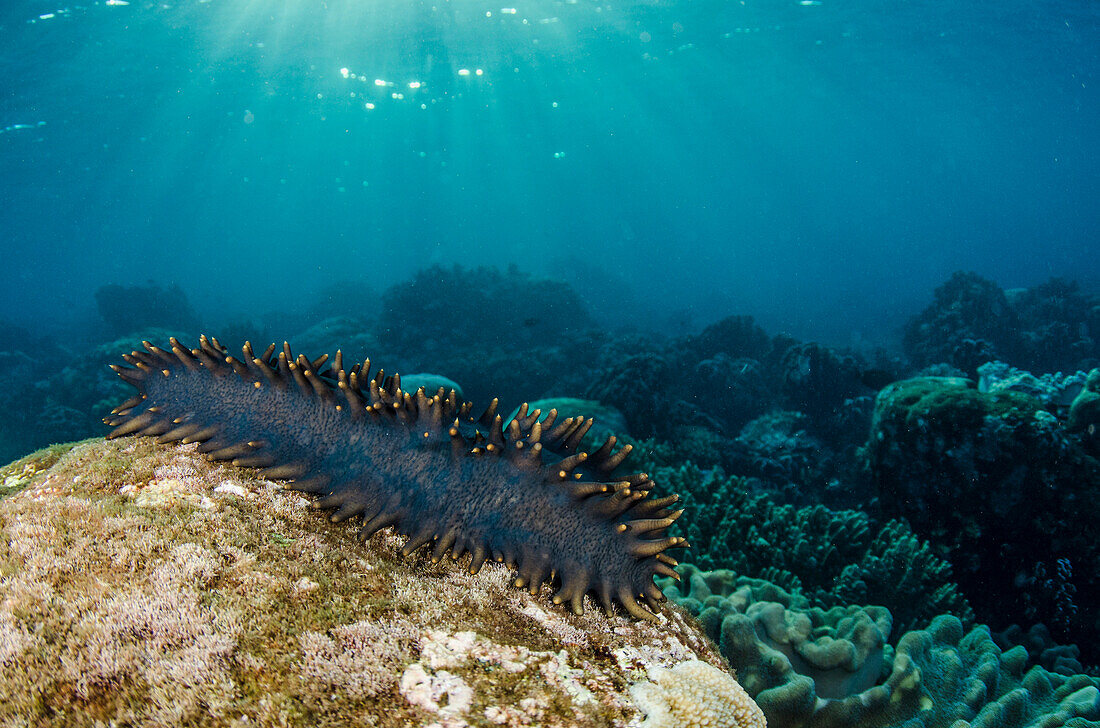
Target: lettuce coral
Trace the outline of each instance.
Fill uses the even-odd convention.
[[[881,607],[852,606],[822,610],[809,607],[805,599],[762,580],[742,577],[727,571],[704,572],[684,564],[682,585],[662,584],[671,598],[697,617],[737,673],[739,681],[763,711],[771,728],[1100,728],[1100,679],[1081,674],[1061,675],[1030,664],[1025,647],[998,648],[984,624],[967,631],[958,617],[939,615],[925,628],[904,633],[894,644],[889,641],[891,614]]]
[[[764,580],[741,577],[727,570],[704,572],[684,564],[682,586],[665,585],[666,593],[696,617],[737,672],[739,681],[765,712],[769,728],[847,728],[859,721],[892,717],[902,703],[915,701],[917,687],[911,665],[903,661],[890,666],[886,646],[892,623],[889,611],[881,607],[837,607],[827,610],[811,607],[803,595],[788,592]]]

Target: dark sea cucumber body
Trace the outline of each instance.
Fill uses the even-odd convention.
[[[629,448],[614,451],[614,437],[591,454],[575,451],[592,421],[574,417],[555,422],[556,413],[522,412],[506,425],[492,408],[477,421],[453,393],[402,392],[399,377],[368,376],[369,363],[344,371],[339,353],[332,367],[317,375],[326,362],[291,356],[289,347],[257,357],[246,343],[242,361],[229,356],[216,340],[202,339],[199,349],[185,349],[174,338],[168,351],[146,343],[146,350],[125,356],[133,368],[114,367],[122,378],[137,387],[139,395],[120,406],[106,422],[117,427],[111,435],[156,434],[161,441],[201,441],[200,450],[214,458],[264,470],[266,476],[291,480],[291,487],[318,495],[320,507],[335,509],[332,520],[362,517],[364,537],[388,525],[409,538],[404,551],[430,547],[433,559],[470,553],[473,572],[491,557],[516,568],[516,584],[536,591],[548,578],[556,586],[555,603],[567,602],[579,614],[583,596],[591,591],[608,610],[616,601],[635,617],[652,619],[658,603],[664,598],[652,580],[656,574],[670,575],[676,562],[663,552],[684,540],[666,537],[665,530],[681,514],[667,509],[677,497],[647,498],[652,483],[645,474],[613,475]]]

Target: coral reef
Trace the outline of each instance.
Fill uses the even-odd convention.
[[[940,616],[927,629],[909,632],[900,638],[895,649],[895,664],[906,661],[915,666],[921,678],[921,701],[915,716],[903,725],[910,726],[967,725],[973,728],[1094,728],[1100,725],[1100,680],[1081,674],[1067,676],[1049,672],[1039,665],[1027,669],[1028,655],[1022,646],[1003,652],[992,640],[988,627],[980,625],[966,632],[959,620],[951,616]]]
[[[1081,433],[1083,441],[1090,451],[1096,454],[1100,444],[1100,369],[1093,369],[1088,375],[1085,385],[1078,395],[1072,402],[1069,409],[1067,427],[1072,432]]]
[[[933,303],[907,324],[903,342],[907,354],[918,367],[939,363],[950,363],[972,377],[981,364],[999,359],[1031,371],[1041,372],[1072,371],[1095,367],[1100,361],[1100,346],[1091,333],[1100,330],[1100,302],[1081,293],[1076,283],[1056,278],[1028,289],[1004,291],[994,283],[974,273],[960,271],[935,290]]]
[[[765,713],[768,728],[1006,728],[1100,727],[1100,680],[1079,674],[1063,676],[1036,665],[1029,668],[1027,650],[1019,646],[1003,652],[993,641],[987,627],[980,625],[966,632],[960,619],[949,615],[937,616],[926,629],[908,631],[890,645],[891,614],[882,607],[846,606],[825,610],[809,607],[805,599],[765,581],[743,577],[728,571],[702,572],[689,565],[682,566],[683,582],[663,584],[671,598],[697,617],[739,676],[740,683]]]
[[[1002,290],[993,282],[974,273],[958,271],[934,291],[934,302],[906,325],[903,341],[906,353],[918,367],[936,363],[949,363],[969,374],[974,373],[979,365],[997,358],[1012,360],[1007,356],[1019,350],[1019,319]]]
[[[1088,644],[1097,644],[1100,595],[1100,540],[1095,519],[1082,506],[1100,499],[1100,465],[1033,396],[1014,391],[982,393],[962,379],[924,377],[897,382],[879,392],[872,428],[865,452],[883,515],[906,518],[916,533],[952,555],[956,576],[981,618],[1001,629],[1015,623],[1044,622],[1060,639],[1072,635]]]
[[[842,355],[818,343],[810,342],[789,347],[784,353],[780,365],[782,389],[788,407],[805,414],[813,421],[826,425],[837,416],[845,401],[866,395],[872,390],[863,383],[863,372],[866,366],[851,355]]]
[[[703,427],[732,438],[746,422],[764,412],[778,401],[769,366],[763,363],[771,351],[772,343],[751,317],[733,316],[716,322],[697,335],[686,335],[661,345],[645,344],[646,353],[612,357],[586,385],[584,397],[614,404],[625,416],[631,432],[637,436],[671,441],[680,437],[682,428]]]
[[[1018,292],[1009,292],[1009,301],[1017,313],[1021,329],[1021,365],[1033,371],[1046,372],[1095,366],[1100,355],[1100,347],[1094,336],[1100,329],[1100,302],[1083,294],[1076,282],[1060,278],[1053,278],[1046,282]]]
[[[758,325],[751,316],[728,316],[708,326],[699,334],[686,336],[679,348],[683,354],[697,361],[711,358],[719,354],[735,359],[742,358],[762,360],[773,350],[773,344],[766,332]]]
[[[1064,675],[1083,674],[1086,670],[1079,660],[1080,650],[1076,645],[1063,645],[1056,642],[1045,625],[1037,624],[1025,631],[1017,625],[1012,625],[1007,629],[991,635],[1003,652],[1018,646],[1026,648],[1029,658],[1049,671]]]
[[[471,269],[456,265],[450,268],[435,266],[419,271],[409,280],[383,291],[381,311],[373,330],[379,345],[371,354],[385,359],[389,365],[405,371],[429,370],[463,383],[469,398],[484,402],[495,395],[510,406],[544,395],[568,370],[587,367],[597,359],[603,338],[585,335],[595,324],[576,292],[568,283],[530,276],[513,266],[504,271],[490,267]]]
[[[770,389],[761,365],[757,360],[746,358],[732,358],[723,352],[695,364],[693,374],[685,380],[685,396],[689,402],[705,403],[704,409],[709,417],[713,418],[724,432],[736,432],[751,419],[763,413],[771,399]]]
[[[365,546],[348,524],[321,525],[304,497],[250,471],[204,461],[194,446],[159,446],[147,437],[57,447],[0,469],[0,724],[75,727],[108,725],[193,726],[281,725],[302,726],[370,725],[379,728],[431,725],[449,728],[478,725],[593,727],[638,725],[643,711],[630,692],[656,675],[670,705],[682,706],[697,693],[656,670],[699,659],[713,666],[710,703],[716,711],[723,695],[736,695],[731,678],[720,676],[724,663],[695,625],[677,610],[662,610],[659,625],[606,616],[594,608],[578,616],[545,607],[545,600],[510,588],[510,570],[494,563],[475,577],[449,560],[434,565],[427,557],[401,558],[401,540],[387,531],[374,535]]]
[[[671,669],[658,667],[650,669],[650,677],[655,682],[635,684],[630,693],[648,715],[640,728],[719,728],[724,726],[746,728],[767,728],[763,713],[738,683],[730,679],[727,673],[706,662],[695,660],[681,663]]]
[[[193,332],[198,326],[199,320],[182,289],[174,284],[166,288],[150,280],[147,284],[127,286],[112,284],[102,286],[96,290],[95,297],[98,310],[110,336],[121,337],[143,329],[157,327]]]
[[[952,580],[952,567],[903,523],[894,520],[877,527],[865,513],[853,510],[833,511],[821,505],[797,507],[775,503],[766,493],[752,493],[745,478],[727,477],[719,470],[704,472],[690,463],[679,468],[658,468],[653,475],[679,491],[685,509],[696,514],[688,523],[671,529],[686,536],[693,547],[682,558],[703,569],[728,569],[745,576],[762,578],[807,600],[807,604],[827,608],[853,603],[874,603],[889,607],[900,630],[926,623],[938,614],[950,612],[969,622],[973,616],[969,605]]]
[[[743,475],[756,478],[767,483],[777,492],[790,491],[784,498],[789,502],[822,502],[826,491],[836,474],[834,452],[812,433],[813,425],[808,416],[802,412],[787,410],[775,410],[756,418],[743,427],[736,440],[741,449],[742,460],[735,465],[736,471]]]
[[[469,269],[457,265],[450,268],[436,266],[418,271],[409,281],[388,288],[382,295],[382,308],[378,326],[379,338],[388,340],[396,348],[434,349],[433,344],[483,350],[507,344],[513,348],[534,342],[549,342],[557,339],[570,329],[583,329],[593,323],[572,287],[565,283],[535,278],[513,266],[506,271],[488,267]]]
[[[978,381],[978,390],[985,393],[1016,392],[1035,398],[1043,407],[1057,411],[1070,407],[1075,398],[1086,386],[1086,374],[1082,372],[1063,376],[1059,374],[1044,374],[1037,376],[999,361],[992,361],[977,367]]]
[[[360,361],[380,350],[379,342],[362,319],[356,316],[341,315],[325,317],[307,328],[293,335],[293,339],[299,347],[306,351],[331,352],[341,349],[348,361]],[[232,341],[270,341],[272,338],[265,339],[245,338],[231,339],[224,335],[221,340]],[[273,340],[286,340],[287,336],[278,336]]]
[[[666,440],[674,438],[674,427],[679,424],[690,424],[693,408],[680,402],[667,386],[672,377],[672,369],[668,361],[657,353],[648,353],[626,356],[594,377],[584,392],[584,398],[613,404],[624,416],[630,432],[638,437],[658,437]]]
[[[957,273],[936,291],[933,302],[905,329],[906,362],[880,351],[848,351],[766,332],[749,316],[728,316],[693,334],[682,324],[669,336],[621,329],[613,319],[598,328],[586,307],[593,299],[564,284],[509,270],[434,267],[390,288],[382,297],[360,282],[335,285],[315,301],[222,327],[254,340],[269,331],[316,352],[343,346],[347,358],[369,354],[398,369],[434,373],[402,378],[402,390],[453,388],[476,402],[500,395],[500,412],[518,414],[521,401],[542,398],[532,406],[597,417],[578,448],[591,451],[611,432],[636,446],[629,465],[684,496],[692,522],[670,534],[690,537],[692,564],[765,579],[821,609],[871,603],[889,608],[894,634],[926,625],[939,613],[954,613],[968,630],[974,616],[1026,644],[1036,664],[1063,674],[1100,661],[1100,542],[1088,508],[1100,495],[1100,369],[1100,346],[1100,299],[1058,278],[1027,289],[1005,290],[973,273]],[[0,368],[7,384],[0,394],[0,462],[51,442],[104,433],[97,416],[124,396],[124,386],[101,365],[143,339],[164,340],[183,329],[126,332],[100,346],[70,337],[57,341],[0,322]],[[169,307],[186,327],[195,323],[179,291],[152,285],[104,290],[105,310]],[[341,645],[358,638],[342,632],[325,635],[317,662],[339,662]],[[443,708],[452,697],[430,678],[423,693]],[[154,321],[113,316],[118,330]]]
[[[821,728],[872,725],[872,719],[892,717],[900,704],[914,701],[918,683],[911,668],[903,662],[890,671],[885,648],[892,624],[889,611],[881,607],[835,607],[829,610],[810,607],[805,599],[763,580],[740,577],[728,570],[703,572],[684,564],[682,586],[665,584],[669,596],[695,616],[739,675],[739,681],[764,711],[769,728],[793,728],[810,724]]]
[[[6,414],[0,425],[0,461],[5,462],[50,444],[103,434],[107,431],[101,420],[102,414],[123,396],[127,389],[105,366],[116,359],[118,350],[127,350],[139,344],[142,336],[167,337],[174,333],[160,329],[148,330],[78,352],[66,347],[52,346],[33,340],[12,342],[25,348],[0,353],[0,369],[6,385],[0,389],[0,406]]]
[[[891,365],[883,361],[873,369],[857,355],[835,351],[818,343],[802,343],[783,335],[771,339],[748,317],[733,316],[716,322],[699,334],[678,337],[647,352],[611,358],[586,385],[584,397],[614,404],[624,414],[631,434],[668,447],[667,460],[679,464],[689,460],[705,466],[719,465],[731,472],[753,477],[760,487],[790,501],[859,505],[868,494],[866,488],[836,488],[839,478],[863,485],[854,452],[864,443],[871,416],[875,386],[889,376],[882,367]]]

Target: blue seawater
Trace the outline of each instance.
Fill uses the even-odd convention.
[[[106,365],[144,339],[217,333],[230,346],[288,340],[311,357],[335,349],[460,389],[476,403],[500,395],[502,413],[529,399],[600,418],[637,444],[636,458],[662,488],[679,488],[692,509],[693,568],[766,575],[787,591],[788,604],[887,606],[905,629],[934,627],[946,653],[972,650],[964,665],[1021,641],[1031,652],[1013,665],[1084,674],[1100,663],[1100,530],[1091,514],[1100,488],[1100,1],[1070,0],[505,0],[2,0],[0,15],[0,465],[49,444],[106,434],[100,418],[128,393]],[[1073,686],[1083,720],[1100,721],[1098,684],[1083,677]],[[716,594],[737,584],[730,575],[682,592]],[[1000,644],[953,634],[988,623]]]
[[[248,311],[277,292],[312,290],[334,279],[358,277],[383,287],[430,263],[505,264],[616,288],[601,300],[621,317],[647,318],[656,310],[691,309],[707,321],[733,310],[798,334],[848,343],[854,332],[878,342],[928,299],[929,291],[956,269],[974,270],[1013,288],[1061,274],[1097,283],[1098,157],[1100,10],[1094,2],[1003,2],[731,0],[493,3],[470,0],[291,0],[275,3],[240,0],[8,0],[0,6],[0,246],[0,303],[10,319],[64,321],[103,281],[175,280],[203,307]]]

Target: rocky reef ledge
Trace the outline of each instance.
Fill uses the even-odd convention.
[[[433,565],[426,556],[400,557],[401,541],[385,531],[362,543],[353,524],[331,525],[303,496],[245,470],[209,463],[190,446],[157,446],[149,438],[93,441],[44,449],[0,470],[0,726],[253,726],[603,726],[764,728],[763,715],[727,671],[723,659],[695,624],[676,609],[663,609],[659,625],[603,615],[593,602],[579,617],[551,605],[548,586],[536,597],[509,586],[509,570],[496,564],[471,577],[462,562]]]

